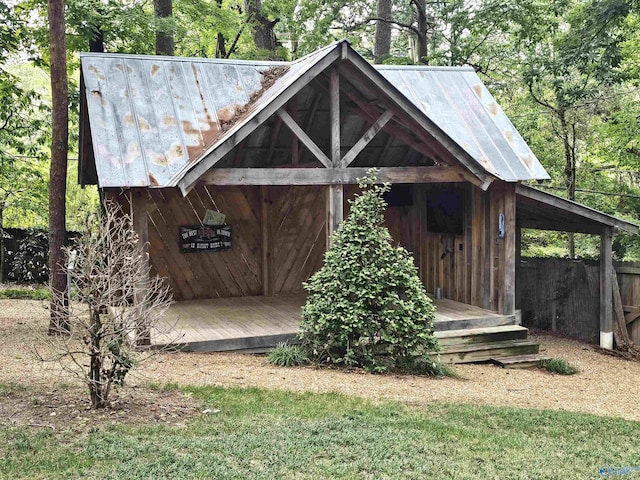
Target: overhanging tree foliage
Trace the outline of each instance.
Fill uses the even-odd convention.
[[[4,231],[6,212],[11,209],[14,214],[24,215],[42,208],[46,203],[43,199],[46,188],[42,165],[42,148],[47,139],[46,128],[47,107],[37,93],[21,85],[19,78],[8,71],[5,66],[10,56],[29,49],[25,20],[15,13],[14,8],[2,2],[0,6],[0,72],[0,176],[0,283],[4,277]]]
[[[384,225],[383,211],[386,205],[382,195],[389,190],[389,185],[376,185],[375,173],[370,173],[359,185],[364,191],[352,201],[349,215],[331,238],[331,246],[325,255],[323,267],[304,285],[308,294],[301,325],[301,337],[316,359],[351,366],[361,366],[369,370],[380,371],[410,363],[414,355],[427,355],[439,347],[433,333],[434,308],[424,289],[411,256],[403,247],[393,247],[388,229]]]

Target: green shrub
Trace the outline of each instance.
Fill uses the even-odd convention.
[[[19,288],[14,289],[10,289],[0,290],[0,298],[9,299],[19,299],[42,300],[47,300],[51,297],[48,289],[43,288],[39,289]]]
[[[433,335],[434,306],[427,296],[411,256],[403,247],[392,247],[390,233],[383,224],[385,203],[382,195],[389,190],[389,185],[375,185],[375,171],[359,182],[363,192],[352,201],[350,214],[331,238],[331,246],[325,254],[323,267],[304,285],[308,295],[303,311],[300,336],[312,357],[319,363],[325,362],[362,367],[369,371],[384,371],[397,365],[411,356],[437,350],[439,346]]]
[[[563,359],[554,358],[550,359],[543,360],[539,362],[539,367],[544,369],[552,373],[555,373],[563,375],[572,375],[578,373],[579,370],[575,367],[571,365]]]
[[[284,367],[301,366],[309,363],[309,359],[306,350],[302,347],[298,345],[292,345],[280,344],[270,351],[267,359],[269,363],[277,366]]]

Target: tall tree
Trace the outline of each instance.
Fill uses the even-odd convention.
[[[392,16],[392,0],[378,0],[376,13],[377,17],[375,34],[374,53],[375,59],[378,63],[386,56],[390,55],[391,39],[391,26]]]
[[[65,269],[65,258],[63,250],[66,234],[65,216],[66,182],[68,147],[68,84],[66,54],[65,23],[64,0],[48,0],[48,7],[52,109],[52,136],[49,193],[49,243],[50,283],[54,294],[51,299],[51,312],[49,334],[64,334],[69,332],[70,326],[68,319],[68,296]]]
[[[244,0],[245,11],[247,15],[247,19],[251,22],[252,28],[252,34],[257,50],[267,50],[275,60],[276,56],[276,50],[278,43],[275,33],[274,27],[281,19],[270,20],[264,15],[261,0]]]
[[[172,0],[154,0],[154,9],[157,20],[156,28],[155,49],[157,55],[165,55],[174,56],[174,40],[171,25],[166,21],[172,17]]]
[[[609,94],[611,86],[619,80],[616,69],[619,63],[620,35],[620,24],[628,12],[628,7],[623,0],[593,1],[586,4],[566,4],[563,11],[557,11],[558,5],[552,5],[546,12],[547,22],[555,26],[546,36],[526,41],[523,80],[532,99],[550,115],[553,131],[561,143],[564,157],[563,179],[567,198],[575,201],[576,194],[581,141],[588,130],[580,127],[588,124],[584,116],[585,108],[596,104]],[[575,240],[573,235],[569,235],[568,249],[570,258],[575,258]]]

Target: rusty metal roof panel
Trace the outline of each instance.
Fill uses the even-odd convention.
[[[278,95],[303,74],[316,59],[332,49],[328,46],[294,63],[232,60],[194,59],[189,58],[95,53],[80,54],[85,85],[96,165],[100,187],[174,186],[181,175],[261,110],[273,97]],[[279,73],[281,77],[272,79],[268,88],[264,89],[264,73],[277,66],[286,66]],[[260,102],[255,101],[255,96],[260,96]]]
[[[377,70],[453,140],[490,173],[506,181],[532,180],[549,178],[547,173],[511,122],[473,70],[467,67],[380,66],[376,65]]]
[[[339,46],[339,41],[295,62],[270,62],[91,53],[81,55],[81,59],[99,187],[175,186],[187,172],[200,170],[199,162],[218,148],[327,56]],[[374,66],[379,72],[488,172],[506,181],[549,178],[527,145],[472,69],[404,66]]]
[[[266,62],[226,62],[166,57],[152,57],[111,54],[82,54],[82,64],[95,157],[100,187],[166,186],[178,171],[201,155],[219,135],[223,123],[235,116],[237,111],[249,103],[250,95],[261,88],[261,72],[274,65]]]

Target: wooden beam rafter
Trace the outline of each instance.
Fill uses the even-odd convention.
[[[331,162],[334,167],[338,167],[340,163],[340,158],[341,154],[340,147],[340,79],[337,68],[333,68],[330,73],[330,118],[331,140]]]
[[[299,163],[299,140],[297,136],[293,134],[292,138],[291,149],[292,159],[292,163],[295,164]],[[298,116],[298,96],[292,98],[291,103],[291,114],[293,119],[297,122]],[[280,119],[280,117],[277,118]]]
[[[245,120],[238,126],[233,128],[233,133],[223,134],[217,143],[215,148],[210,151],[197,163],[186,167],[175,175],[175,183],[180,189],[183,195],[187,194],[200,179],[203,174],[212,167],[259,126],[266,122],[276,111],[281,110],[285,104],[340,57],[340,52],[333,50],[307,71],[298,78],[285,90],[277,94],[277,98],[273,100],[256,114]],[[221,141],[227,134],[229,138]]]
[[[201,178],[207,185],[334,185],[357,184],[359,179],[365,176],[371,167],[351,167],[347,168],[220,168],[211,169]],[[466,182],[465,173],[461,167],[443,166],[436,166],[432,167],[379,167],[377,177],[379,182],[402,183],[441,183]]]
[[[320,162],[327,168],[332,168],[332,162],[317,145],[297,123],[282,107],[277,112],[279,116],[291,131]]]
[[[391,110],[387,110],[381,115],[344,156],[340,161],[339,166],[342,168],[349,166],[355,159],[360,152],[368,145],[382,128],[393,118],[394,114]]]

